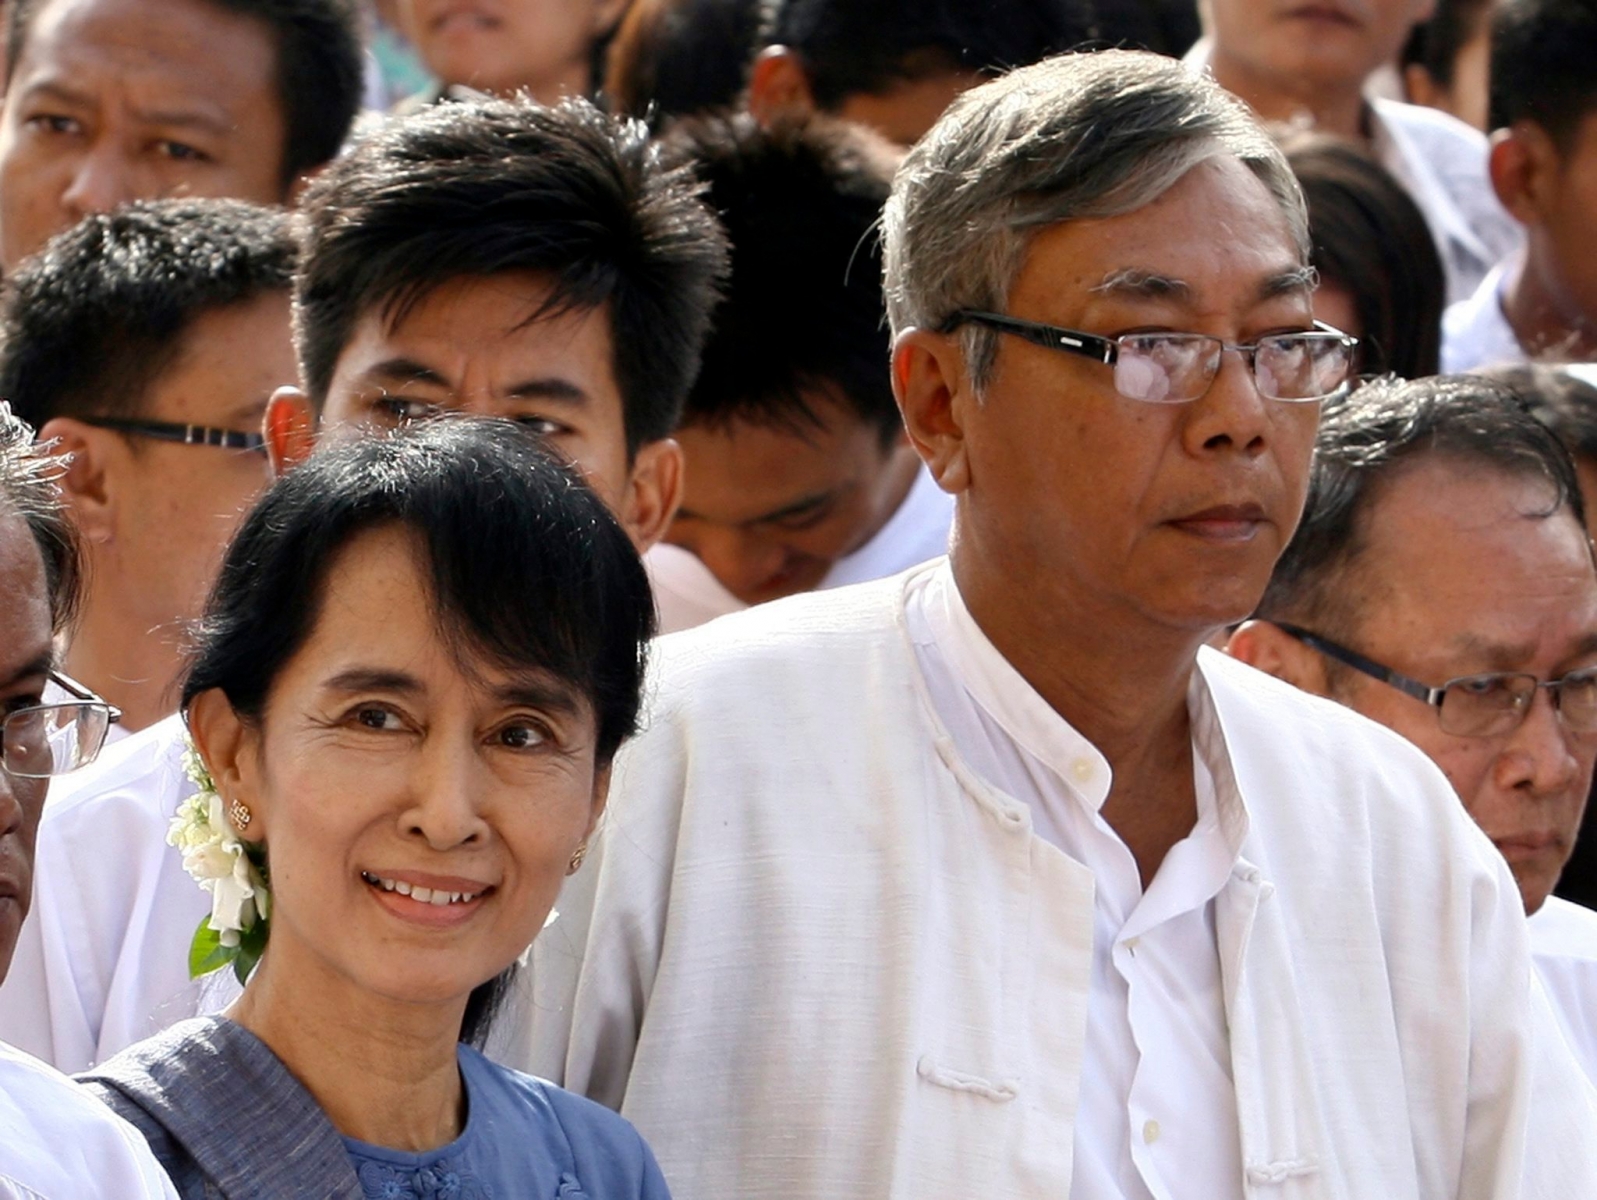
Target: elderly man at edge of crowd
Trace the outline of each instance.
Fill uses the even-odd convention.
[[[1232,655],[1308,691],[1334,699],[1404,735],[1433,759],[1455,787],[1466,809],[1503,854],[1517,882],[1529,923],[1533,963],[1588,1077],[1597,1078],[1597,913],[1551,895],[1577,839],[1597,754],[1597,577],[1577,478],[1568,452],[1509,387],[1479,378],[1443,376],[1404,383],[1388,380],[1366,385],[1322,421],[1303,521],[1278,564],[1257,614],[1229,640]]]
[[[663,168],[642,123],[608,116],[582,100],[547,109],[530,101],[483,100],[442,105],[385,126],[330,167],[308,191],[303,206],[304,249],[295,285],[296,346],[306,390],[284,389],[267,406],[266,445],[279,471],[305,457],[319,438],[349,438],[450,410],[503,417],[538,432],[586,478],[642,550],[659,538],[678,505],[681,455],[671,436],[694,376],[726,256],[724,237],[687,173]],[[177,1021],[226,1003],[226,987],[188,983],[184,950],[205,907],[163,837],[176,806],[192,791],[182,768],[183,721],[172,716],[120,744],[89,774],[51,801],[39,834],[40,861],[72,863],[114,855],[119,866],[41,896],[39,919],[18,948],[18,977],[0,991],[0,1027],[10,1039],[64,1070],[78,1071]]]
[[[19,927],[29,908],[33,841],[50,776],[63,766],[77,765],[74,758],[56,759],[46,732],[50,712],[40,701],[53,672],[52,635],[70,623],[79,583],[76,541],[52,478],[61,468],[54,458],[34,447],[33,430],[0,401],[0,695],[4,716],[0,718],[0,980],[6,975]],[[0,1042],[0,1196],[8,1200],[67,1197],[84,1200],[143,1200],[174,1197],[174,1190],[136,1131],[51,1068]],[[109,715],[105,704],[89,701],[85,705],[83,751],[97,750]],[[78,733],[75,719],[64,727]]]
[[[1350,339],[1312,326],[1304,207],[1286,161],[1238,102],[1168,58],[1108,50],[1027,67],[966,94],[905,160],[884,218],[894,381],[912,439],[957,504],[952,555],[890,580],[780,601],[662,642],[647,731],[618,764],[594,882],[567,887],[559,921],[537,944],[521,1062],[624,1111],[649,1138],[674,1189],[707,1200],[949,1196],[1495,1198],[1591,1194],[1597,1183],[1590,1092],[1533,977],[1514,879],[1431,761],[1387,729],[1203,648],[1216,630],[1252,612],[1300,515],[1320,401],[1344,388]]]

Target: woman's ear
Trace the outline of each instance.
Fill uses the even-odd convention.
[[[589,824],[583,839],[584,845],[592,838],[600,822],[606,807],[612,771],[608,764],[596,772],[595,776]]]
[[[264,834],[266,819],[261,803],[262,796],[258,734],[254,725],[240,718],[221,689],[213,688],[199,694],[189,704],[186,717],[191,737],[225,804],[242,803],[250,812],[250,840],[257,840]]]

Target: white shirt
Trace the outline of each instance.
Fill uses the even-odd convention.
[[[1484,279],[1473,295],[1448,307],[1444,314],[1441,353],[1441,370],[1448,374],[1466,372],[1501,364],[1511,364],[1525,362],[1527,357],[1504,314],[1503,302],[1509,271],[1507,264],[1499,264]]]
[[[0,1042],[0,1200],[176,1200],[176,1192],[138,1131],[69,1079],[45,1065]]]
[[[210,911],[209,897],[183,869],[180,854],[165,843],[166,832],[179,804],[196,790],[182,770],[185,730],[181,716],[172,716],[107,748],[94,764],[53,781],[40,823],[35,854],[35,888],[30,913],[21,929],[10,972],[0,987],[0,1037],[67,1072],[80,1072],[181,1019],[221,1010],[238,992],[229,970],[192,982],[187,973],[188,948],[198,924]]]
[[[924,465],[918,472],[909,492],[888,520],[866,544],[835,562],[817,587],[827,589],[886,577],[947,553],[955,499],[940,488]],[[682,548],[660,543],[643,557],[653,585],[662,633],[679,632],[747,607],[722,585],[698,557]]]
[[[1093,945],[1080,1109],[1074,1132],[1075,1172],[1070,1195],[1077,1200],[1104,1197],[1168,1200],[1193,1195],[1216,1200],[1243,1196],[1236,1112],[1213,900],[1231,879],[1249,825],[1206,687],[1195,673],[1190,691],[1198,820],[1190,835],[1171,849],[1145,894],[1134,856],[1099,813],[1112,785],[1109,763],[1027,684],[972,620],[947,569],[920,577],[907,593],[907,625],[931,700],[962,758],[982,779],[1029,806],[1036,834],[1091,870],[1096,882]]]
[[[1528,921],[1533,961],[1571,1049],[1589,1077],[1597,1083],[1597,912],[1552,895]]]
[[[559,900],[561,918],[534,943],[520,1020],[506,1022],[497,1053],[623,1111],[651,1143],[675,1192],[702,1200],[1075,1198],[1124,1181],[1181,1198],[1243,1194],[1249,1200],[1548,1200],[1597,1195],[1592,1089],[1570,1056],[1530,966],[1527,930],[1513,878],[1432,762],[1388,730],[1207,650],[1197,660],[1225,753],[1217,756],[1194,691],[1198,761],[1211,772],[1219,840],[1197,830],[1195,862],[1161,875],[1115,930],[1128,890],[1100,871],[1117,852],[1103,839],[1079,862],[1040,830],[1047,815],[1061,841],[1095,827],[1090,778],[1065,789],[1043,772],[1026,800],[987,779],[968,729],[945,724],[934,690],[957,717],[960,701],[921,665],[907,593],[947,566],[931,563],[897,579],[781,600],[658,644],[646,728],[617,758],[604,831]],[[1170,1078],[1213,1043],[1210,963],[1217,962],[1229,1054],[1199,1079]],[[1168,1115],[1166,1105],[1211,1093],[1228,1064],[1234,1106]],[[1137,923],[1156,940],[1147,966],[1102,945]],[[1084,1121],[1114,1131],[1097,1161],[1077,1163],[1075,1132]],[[1178,948],[1167,934],[1212,911],[1214,940]],[[1137,1050],[1133,1059],[1101,997],[1119,987]],[[1212,901],[1198,883],[1240,836],[1241,848]],[[1041,756],[1009,734],[993,745],[1013,752],[1019,786]],[[967,717],[1013,717],[1018,692],[984,707],[970,694]],[[1202,1136],[1236,1143],[1241,1177],[1222,1178],[1228,1146],[1191,1150]],[[1192,1165],[1171,1166],[1163,1123]],[[1138,1140],[1146,1119],[1161,1120],[1159,1138]],[[1227,801],[1226,758],[1241,805]]]
[[[1482,132],[1442,111],[1382,96],[1367,80],[1364,94],[1370,106],[1371,153],[1404,186],[1426,219],[1442,262],[1447,282],[1447,302],[1458,302],[1470,296],[1489,271],[1522,244],[1522,231],[1497,198],[1487,172],[1488,143]],[[1205,35],[1182,59],[1193,70],[1207,70],[1212,55],[1213,39]]]

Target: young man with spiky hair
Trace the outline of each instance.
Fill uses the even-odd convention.
[[[611,118],[583,101],[548,109],[526,101],[480,101],[440,106],[389,125],[329,168],[304,198],[304,250],[295,289],[296,340],[304,388],[280,391],[267,408],[267,450],[280,470],[310,454],[318,437],[346,438],[451,411],[502,416],[536,429],[583,473],[643,550],[663,533],[679,500],[681,454],[670,438],[694,375],[726,255],[725,239],[688,173],[664,169],[641,123]],[[187,946],[206,905],[162,843],[170,815],[188,792],[181,769],[184,729],[175,717],[115,748],[90,781],[56,798],[40,830],[40,859],[72,861],[116,830],[124,867],[40,900],[49,917],[26,930],[14,976],[0,993],[0,1032],[65,1069],[80,1069],[198,1010],[201,992],[186,979]]]

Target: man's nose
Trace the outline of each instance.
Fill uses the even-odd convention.
[[[1503,788],[1522,788],[1538,795],[1554,795],[1576,784],[1581,768],[1573,736],[1565,726],[1547,689],[1538,688],[1520,725],[1507,739],[1496,765],[1497,782]]]
[[[727,527],[700,531],[691,548],[727,590],[740,597],[759,592],[781,571],[786,561],[786,554],[780,543],[759,533],[741,529]]]
[[[71,178],[62,196],[62,207],[68,211],[74,222],[86,216],[110,211],[122,204],[141,197],[136,166],[130,163],[120,147],[103,137],[92,143],[74,166]]]
[[[1203,395],[1188,404],[1186,438],[1191,452],[1230,448],[1255,454],[1263,449],[1270,420],[1270,405],[1281,403],[1261,395],[1248,355],[1228,349],[1221,354],[1216,375]]]

